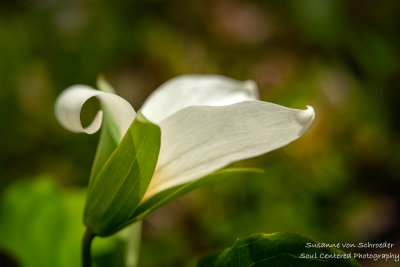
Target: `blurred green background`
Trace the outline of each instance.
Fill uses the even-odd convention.
[[[262,177],[235,177],[200,188],[151,215],[143,224],[143,239],[140,256],[140,266],[193,266],[198,258],[231,245],[236,238],[259,232],[269,233],[277,231],[300,232],[322,242],[358,242],[399,241],[400,197],[400,124],[399,115],[400,77],[399,73],[400,1],[379,1],[342,0],[266,1],[212,0],[175,1],[34,0],[0,1],[0,199],[0,263],[13,267],[18,261],[28,266],[77,266],[79,258],[83,196],[99,135],[73,134],[62,128],[55,120],[53,106],[57,95],[68,86],[79,83],[95,86],[97,74],[103,73],[120,95],[128,100],[136,110],[156,87],[173,77],[185,73],[220,74],[241,80],[253,79],[258,83],[262,100],[297,108],[312,105],[316,111],[316,121],[302,138],[282,149],[235,165],[259,167],[266,170]],[[381,266],[382,262],[364,261],[365,266]]]

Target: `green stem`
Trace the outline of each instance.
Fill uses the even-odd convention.
[[[87,228],[83,238],[82,247],[82,267],[90,267],[92,266],[91,249],[91,245],[92,241],[96,235],[93,233],[88,229]]]

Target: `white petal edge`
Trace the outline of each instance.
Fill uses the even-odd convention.
[[[84,103],[93,97],[97,97],[106,108],[108,113],[109,112],[119,129],[120,136],[121,140],[135,117],[136,113],[130,104],[124,99],[115,94],[102,92],[85,85],[74,85],[63,91],[57,99],[55,106],[55,114],[57,119],[63,127],[73,132],[84,132],[90,134],[97,132],[100,128],[102,123],[103,111],[99,111],[90,125],[85,128],[82,125],[80,118],[80,114]]]
[[[297,139],[307,130],[314,120],[315,114],[312,106],[307,106],[306,110],[293,109],[271,103],[253,100],[255,101],[246,101],[231,105],[218,107],[200,106],[189,107],[175,113],[160,123],[162,134],[160,155],[153,178],[145,195],[144,200],[159,192],[175,186],[185,184],[200,178],[236,161],[257,156],[279,148]]]
[[[234,104],[242,101],[258,99],[258,92],[256,83],[250,80],[242,82],[224,76],[216,75],[182,75],[168,81],[155,90],[147,99],[141,108],[141,112],[150,120],[157,123],[177,111],[186,107],[197,105],[218,106]]]

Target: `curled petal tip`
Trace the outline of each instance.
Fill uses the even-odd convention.
[[[247,80],[243,82],[243,87],[254,96],[257,96],[258,99],[258,87],[256,82],[252,80]]]
[[[247,80],[243,82],[244,87],[249,90],[253,90],[257,89],[257,85],[255,81],[251,80]]]
[[[126,100],[112,93],[108,93],[96,90],[88,86],[82,85],[76,85],[69,87],[61,93],[56,102],[55,107],[55,114],[57,119],[60,123],[63,126],[67,129],[74,132],[84,132],[90,134],[97,132],[101,127],[103,116],[103,112],[100,110],[90,125],[84,128],[81,123],[80,116],[82,108],[86,101],[93,97],[97,97],[100,101],[107,109],[119,130],[120,138],[122,138],[135,116],[135,111]]]
[[[310,118],[308,119],[314,120],[315,116],[315,112],[313,107],[309,105],[307,105],[307,109],[304,112],[304,116]]]
[[[97,132],[100,128],[102,123],[103,115],[103,113],[100,109],[100,111],[98,111],[95,117],[90,125],[83,129],[84,132],[88,134],[93,134]]]
[[[310,126],[314,120],[315,116],[315,112],[312,106],[307,105],[307,109],[303,110],[300,111],[297,115],[297,120],[299,124],[303,125],[303,127],[299,133],[299,136],[301,136]]]

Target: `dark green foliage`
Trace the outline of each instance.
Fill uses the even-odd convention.
[[[316,242],[302,235],[289,233],[275,233],[273,234],[257,234],[249,237],[238,239],[231,248],[227,248],[221,252],[211,256],[206,257],[200,260],[197,266],[200,267],[260,267],[264,266],[285,267],[289,266],[296,267],[304,266],[315,267],[334,267],[338,266],[345,267],[351,267],[360,266],[353,260],[350,255],[333,248],[307,248],[306,244],[316,244]]]

